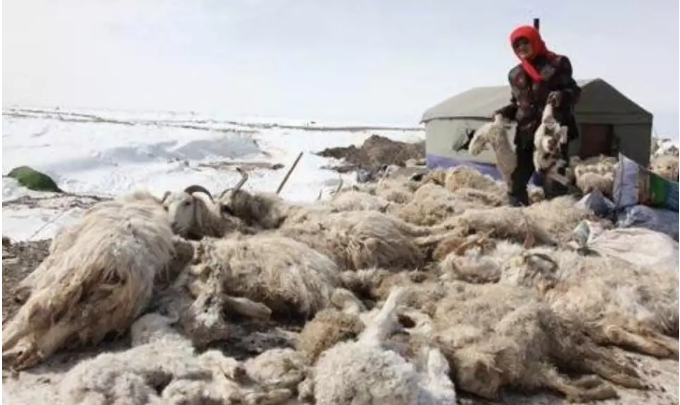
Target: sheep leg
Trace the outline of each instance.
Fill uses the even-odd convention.
[[[650,386],[641,379],[635,370],[629,367],[620,365],[616,361],[611,364],[610,359],[597,358],[599,359],[585,358],[582,361],[581,365],[583,369],[596,374],[609,381],[624,387],[642,390],[650,389]]]
[[[276,389],[265,392],[255,392],[249,393],[244,396],[244,403],[248,405],[274,405],[282,403],[286,401],[292,397],[292,392],[287,389]]]
[[[630,331],[623,327],[615,325],[609,325],[611,326],[601,327],[593,337],[599,344],[608,344],[631,349],[643,354],[647,354],[659,358],[666,358],[677,357],[677,347],[674,354],[674,351],[660,344],[655,340]]]
[[[646,327],[639,325],[635,325],[635,327],[626,327],[627,330],[634,334],[640,335],[656,344],[666,348],[677,358],[679,354],[678,340],[669,337],[665,335]]]
[[[573,383],[568,381],[565,377],[561,376],[553,367],[543,366],[538,374],[539,382],[543,385],[565,395],[568,401],[580,403],[593,401],[610,399],[618,397],[618,393],[609,385],[602,382],[594,387],[590,388],[582,387]]]
[[[572,381],[572,385],[582,388],[586,389],[593,388],[602,384],[602,379],[595,375],[584,375]]]
[[[258,303],[244,297],[232,297],[222,293],[221,297],[221,301],[226,308],[244,316],[255,319],[266,320],[270,318],[272,310],[262,303]]]
[[[406,289],[402,287],[397,287],[391,291],[383,306],[373,320],[362,333],[358,340],[378,344],[384,341],[392,330],[394,326],[398,323],[395,315],[398,305],[402,300],[406,292]]]

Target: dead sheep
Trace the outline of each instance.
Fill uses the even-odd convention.
[[[395,204],[405,204],[412,198],[414,193],[418,186],[418,182],[412,181],[407,178],[388,178],[382,178],[379,182],[373,183],[367,183],[353,186],[352,188],[384,199]]]
[[[678,182],[678,163],[679,159],[677,155],[661,155],[652,158],[649,167],[652,172],[667,180]]]
[[[277,233],[304,243],[331,258],[337,265],[340,270],[354,270],[372,267],[379,267],[389,269],[416,268],[425,264],[424,249],[436,243],[450,228],[445,226],[437,227],[421,227],[409,224],[388,214],[372,211],[337,212],[317,218],[318,220],[282,227]]]
[[[320,216],[335,212],[362,210],[368,210],[385,211],[391,203],[379,197],[365,192],[357,191],[338,192],[328,201],[322,201],[316,204],[302,205],[290,204],[276,194],[270,193],[252,193],[241,189],[248,177],[244,171],[240,171],[242,178],[238,185],[232,189],[225,190],[219,198],[219,204],[223,213],[239,219],[247,225],[266,230],[274,229],[287,225],[313,220]]]
[[[395,404],[424,404],[456,403],[456,395],[454,387],[448,376],[450,368],[439,350],[430,348],[424,352],[426,359],[424,372],[419,373],[414,365],[396,352],[385,348],[384,344],[393,331],[399,328],[396,313],[397,308],[404,293],[404,289],[395,289],[388,297],[383,306],[356,341],[342,342],[323,352],[312,369],[312,382],[315,403],[321,405],[329,404],[339,405],[352,403],[357,405],[378,403]]]
[[[276,348],[267,350],[255,357],[249,359],[242,364],[248,377],[257,385],[265,388],[270,391],[277,389],[286,390],[291,393],[297,389],[298,384],[302,382],[306,376],[309,364],[301,352],[289,348]]]
[[[646,388],[633,368],[618,358],[613,350],[598,346],[577,326],[558,317],[529,290],[501,284],[489,284],[477,285],[459,282],[447,283],[448,294],[434,306],[431,326],[413,329],[426,331],[428,339],[439,347],[446,357],[452,369],[456,387],[463,390],[493,401],[500,401],[501,389],[509,388],[528,393],[545,387],[561,393],[570,401],[581,402],[613,398],[618,395],[613,388],[598,377],[587,375],[573,380],[558,372],[557,367],[567,370],[596,374],[604,378],[629,387]]]
[[[519,285],[535,289],[551,307],[562,317],[577,320],[585,325],[589,334],[597,342],[604,345],[616,345],[661,358],[668,357],[678,359],[678,273],[639,267],[619,259],[580,255],[572,251],[537,248],[519,254],[506,262],[503,268],[501,281],[513,285]]]
[[[60,384],[60,394],[67,404],[131,403],[172,404],[220,404],[227,403],[266,404],[279,403],[292,396],[292,392],[288,390],[261,386],[248,379],[246,367],[234,359],[226,357],[216,350],[210,350],[198,355],[189,341],[173,328],[173,319],[153,313],[141,317],[131,328],[133,348],[117,353],[105,353],[80,363],[68,372]]]
[[[459,214],[470,208],[478,208],[500,206],[503,204],[503,200],[497,195],[480,190],[469,188],[461,188],[451,192],[444,188],[428,182],[418,189],[411,201],[395,210],[399,218],[407,222],[417,225],[428,226],[440,224],[446,219]]]
[[[508,239],[521,243],[527,243],[529,247],[535,243],[551,245],[563,242],[571,237],[571,232],[581,220],[596,220],[594,214],[585,208],[579,207],[576,200],[570,196],[562,196],[550,200],[544,201],[525,207],[513,207],[505,206],[486,209],[469,209],[461,214],[450,219],[443,224],[460,230],[463,236],[475,233],[489,233],[493,238]]]
[[[506,194],[503,186],[489,176],[483,174],[473,168],[462,165],[449,170],[443,170],[439,169],[429,172],[422,178],[421,187],[429,183],[433,183],[441,186],[451,192],[455,192],[461,189],[472,189],[487,192],[498,196]]]
[[[364,192],[353,190],[347,190],[349,191],[340,192],[336,194],[328,201],[324,205],[330,208],[332,212],[351,211],[370,210],[384,212],[389,208],[391,202],[381,197]]]
[[[510,142],[505,122],[501,115],[496,115],[493,121],[485,124],[476,130],[469,144],[468,151],[471,156],[477,156],[484,150],[487,144],[490,144],[494,152],[496,160],[496,165],[503,179],[506,184],[511,184],[511,175],[517,165],[516,156]]]
[[[213,271],[206,275],[196,275],[193,271],[196,266],[186,266],[171,286],[156,293],[154,310],[177,319],[177,326],[196,348],[205,348],[214,342],[226,340],[239,332],[237,325],[227,323],[228,319],[235,315],[258,321],[268,320],[271,316],[272,310],[264,304],[246,298],[228,295],[225,289],[224,277],[221,272]],[[193,242],[198,246],[202,242]]]
[[[167,211],[171,226],[175,233],[185,238],[199,240],[203,237],[222,237],[237,230],[244,231],[243,224],[239,223],[238,219],[226,213],[225,209],[219,201],[215,202],[211,193],[201,185],[193,185],[186,188],[181,192],[166,192],[161,201],[163,208]],[[199,197],[198,193],[203,193],[209,200]]]
[[[553,113],[554,108],[552,104],[548,103],[544,108],[540,125],[534,133],[534,146],[533,161],[536,171],[545,173],[549,175],[557,174],[557,169],[561,166],[560,159],[560,154],[562,145],[567,145],[567,140],[568,126],[561,126],[556,120]],[[566,166],[570,162],[562,162]]]
[[[334,290],[341,286],[338,267],[331,259],[306,245],[290,238],[275,234],[259,234],[250,236],[236,236],[221,239],[207,238],[200,242],[196,250],[195,264],[190,272],[197,277],[191,288],[195,289],[194,295],[199,295],[211,275],[219,279],[226,294],[243,297],[264,304],[277,315],[307,318],[312,316],[321,309],[331,306],[331,296]]]
[[[307,208],[289,204],[275,193],[262,193],[264,192],[252,193],[247,191],[242,188],[245,183],[248,179],[248,174],[238,167],[241,178],[237,185],[233,188],[224,190],[218,198],[221,210],[225,214],[237,218],[245,223],[246,225],[262,229],[275,229],[281,226],[288,216],[300,210],[304,210]]]
[[[602,155],[582,160],[578,157],[572,157],[570,161],[570,165],[574,174],[576,185],[585,195],[597,189],[606,196],[612,197],[613,193],[614,178],[618,163],[618,159],[609,156]]]
[[[14,318],[3,326],[3,355],[14,357],[14,367],[20,369],[29,367],[50,356],[68,341],[75,340],[81,343],[98,343],[110,332],[124,333],[147,306],[151,298],[155,278],[172,268],[177,251],[176,247],[179,242],[173,234],[165,212],[157,202],[147,197],[126,202],[116,201],[102,203],[100,207],[94,208],[77,223],[56,237],[61,240],[53,242],[53,251],[36,271],[41,275],[35,279],[29,296]]]
[[[384,269],[376,268],[369,268],[356,271],[346,271],[341,273],[341,277],[346,288],[356,296],[367,302],[376,302],[386,300],[390,292],[394,289],[400,287],[406,288],[406,292],[401,299],[403,305],[411,308],[420,309],[441,298],[445,295],[445,290],[439,282],[439,275],[429,271],[392,272]]]
[[[321,353],[330,348],[335,344],[339,342],[356,338],[364,330],[364,325],[359,317],[355,314],[346,313],[340,310],[333,308],[327,308],[317,313],[314,318],[306,323],[297,340],[296,348],[304,357],[309,364],[315,363]]]

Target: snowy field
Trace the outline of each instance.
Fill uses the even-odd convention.
[[[338,183],[340,174],[321,167],[339,163],[313,154],[329,147],[359,145],[373,133],[396,140],[414,142],[424,139],[424,130],[417,128],[372,127],[354,123],[325,123],[284,120],[241,119],[235,120],[194,114],[43,110],[33,109],[4,109],[3,114],[3,151],[2,170],[4,175],[17,166],[28,165],[51,176],[64,191],[89,195],[112,196],[142,187],[160,196],[167,190],[180,190],[191,184],[201,184],[214,193],[236,184],[239,176],[235,169],[237,164],[261,167],[249,170],[250,178],[245,187],[251,190],[274,191],[301,150],[304,155],[280,195],[294,202],[312,202],[321,190],[332,190]],[[49,238],[61,227],[70,223],[81,214],[83,208],[65,208],[64,199],[49,199],[31,208],[23,204],[6,204],[23,196],[47,197],[51,194],[32,192],[20,186],[12,179],[3,177],[3,211],[2,234],[16,240],[33,240]],[[342,175],[345,185],[354,182],[354,173]],[[275,164],[285,165],[285,169],[275,170],[266,167]]]

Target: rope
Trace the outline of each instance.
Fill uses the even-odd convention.
[[[44,224],[33,233],[27,240],[29,241],[33,239],[36,235],[46,227],[51,224],[53,223],[62,216],[68,211],[70,210],[70,207],[65,209],[60,213],[49,221]]]

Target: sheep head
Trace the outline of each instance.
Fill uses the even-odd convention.
[[[484,351],[480,353],[480,346],[474,346],[461,348],[450,354],[450,347],[444,346],[444,352],[452,357],[448,361],[453,367],[453,372],[456,386],[466,391],[492,401],[502,401],[500,394],[505,382],[503,377],[504,373],[497,365],[504,354],[504,350],[502,349],[496,353]]]
[[[197,192],[201,192],[207,195],[212,203],[213,201],[212,196],[208,190],[201,186],[197,185],[192,185],[179,192],[166,192],[162,200],[162,204],[167,213],[173,232],[181,236],[185,237],[197,226],[201,223],[202,217],[207,216],[208,206],[204,200],[194,195]]]

